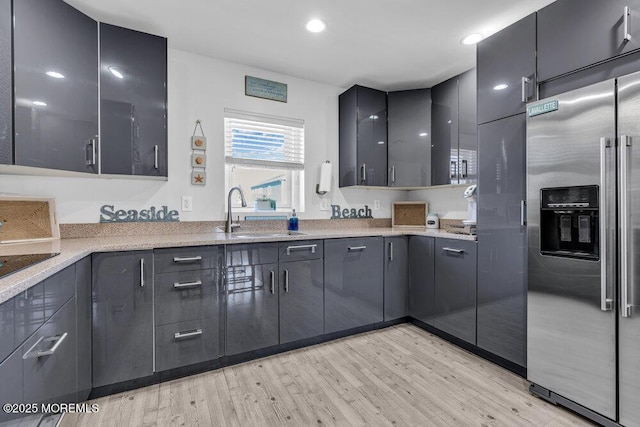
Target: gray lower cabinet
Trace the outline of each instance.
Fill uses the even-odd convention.
[[[524,367],[526,363],[526,300],[527,288],[526,275],[527,239],[526,226],[523,222],[523,202],[526,198],[526,163],[525,156],[526,136],[526,116],[522,114],[479,126],[479,155],[481,170],[479,178],[477,231],[478,239],[478,269],[477,346]]]
[[[44,283],[42,282],[19,294],[19,295],[13,298],[14,304],[15,340],[15,344],[19,345],[25,341],[31,334],[44,324],[45,318],[45,312]]]
[[[98,173],[97,145],[98,125],[98,23],[62,0],[21,0],[13,2],[14,24],[14,39],[15,153],[15,164],[20,165],[92,173]]]
[[[543,81],[635,50],[640,47],[640,25],[638,25],[638,10],[640,10],[640,0],[558,0],[538,11],[537,36],[537,58],[538,80]],[[628,27],[630,38],[625,41],[625,31]],[[630,13],[625,15],[625,7],[630,7]]]
[[[201,319],[207,317],[213,317],[218,315],[219,293],[219,269],[208,269],[206,270],[195,270],[161,274],[154,275],[155,325],[163,325],[183,321]]]
[[[0,400],[3,404],[10,403],[20,403],[24,402],[23,374],[22,368],[23,360],[21,347],[16,350],[0,364],[0,393]],[[23,417],[23,414],[13,414],[0,411],[0,426],[11,426],[17,424],[19,418]]]
[[[383,283],[383,241],[382,237],[368,237],[366,238],[354,238],[325,240],[325,269],[324,274],[325,290],[324,294],[325,332],[330,333],[342,331],[383,321],[384,312],[383,307],[384,296]]]
[[[475,241],[468,241],[437,238],[435,244],[435,275],[434,314],[433,319],[429,323],[435,327],[453,336],[476,345],[476,289],[477,245]]]
[[[324,308],[323,241],[319,240],[309,241],[283,242],[279,243],[279,272],[278,276],[279,292],[279,317],[280,343],[282,344],[322,335],[325,331],[324,324]]]
[[[153,309],[153,255],[151,251],[132,251],[130,252],[100,253],[92,255],[93,344],[93,388],[153,375],[154,370]]]
[[[92,389],[92,333],[91,280],[91,257],[87,257],[75,264],[75,277],[77,317],[76,316],[77,330],[77,401],[83,401],[87,399]]]
[[[156,328],[156,344],[157,370],[162,371],[186,366],[215,359],[219,356],[219,325],[217,316],[158,326]]]
[[[279,344],[279,301],[278,263],[259,265],[240,265],[227,267],[226,281],[227,295],[226,338],[226,355],[233,355],[272,346]],[[265,246],[257,244],[252,246]]]
[[[423,236],[409,236],[409,303],[408,307],[410,316],[424,323],[430,323],[434,314],[435,282],[435,238]]]
[[[154,176],[167,176],[167,42],[165,38],[107,24],[100,23],[100,42],[101,80],[100,94],[101,110],[101,159],[102,173],[111,174]]]
[[[14,307],[14,299],[10,299],[10,300],[0,304],[0,337],[3,337],[0,340],[0,363],[15,349],[17,345],[15,341],[15,327],[14,318],[15,314]]]
[[[13,164],[13,102],[12,98],[13,88],[12,72],[13,68],[12,59],[12,0],[0,0],[0,164]]]
[[[389,186],[402,187],[419,187],[431,185],[431,89],[418,89],[414,90],[388,92],[388,150]]]
[[[22,345],[24,397],[24,402],[75,402],[77,395],[77,372],[76,349],[77,342],[76,315],[76,301],[73,297],[57,312],[29,339]]]
[[[409,239],[406,235],[396,237],[384,237],[384,321],[396,320],[408,316],[409,312]],[[364,273],[368,276],[369,272]]]

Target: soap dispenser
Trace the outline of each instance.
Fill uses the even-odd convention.
[[[298,217],[297,217],[295,209],[293,209],[293,211],[292,215],[289,220],[288,230],[291,231],[297,231],[298,229]]]

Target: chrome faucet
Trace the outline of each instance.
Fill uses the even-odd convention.
[[[246,207],[247,203],[245,197],[241,188],[239,187],[234,187],[229,190],[228,197],[228,212],[227,219],[225,225],[225,233],[231,233],[234,228],[240,227],[240,224],[232,224],[232,210],[231,197],[234,190],[236,190],[239,192],[241,199],[242,207]]]

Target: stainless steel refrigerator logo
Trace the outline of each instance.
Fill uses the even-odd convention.
[[[532,117],[543,114],[552,112],[558,110],[559,104],[557,100],[553,100],[544,103],[528,107],[528,117]]]

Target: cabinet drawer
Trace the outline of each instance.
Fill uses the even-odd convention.
[[[75,294],[75,265],[73,265],[44,280],[44,297],[45,319],[49,318]]]
[[[44,323],[44,283],[40,283],[23,292],[14,298],[14,302],[15,342],[16,346],[21,344]]]
[[[279,262],[286,262],[302,260],[321,259],[323,258],[323,240],[309,240],[307,241],[283,242],[279,242]]]
[[[217,315],[218,309],[218,269],[209,269],[207,270],[200,270],[161,274],[155,275],[155,325],[163,325]]]
[[[249,244],[229,245],[226,248],[226,266],[239,266],[256,265],[274,263],[278,262],[278,242],[272,243]]]
[[[14,325],[14,298],[0,305],[0,363],[16,348]]]
[[[156,352],[157,370],[162,371],[185,366],[214,359],[219,356],[219,333],[217,316],[209,318],[183,322],[160,326],[156,327]]]
[[[24,384],[24,402],[74,402],[76,395],[76,311],[75,298],[72,298],[28,340],[22,346]]]
[[[204,269],[210,269],[218,267],[219,256],[222,252],[218,246],[208,246],[206,247],[191,247],[179,248],[159,249],[154,251],[154,268],[156,274],[181,271],[186,271]]]

